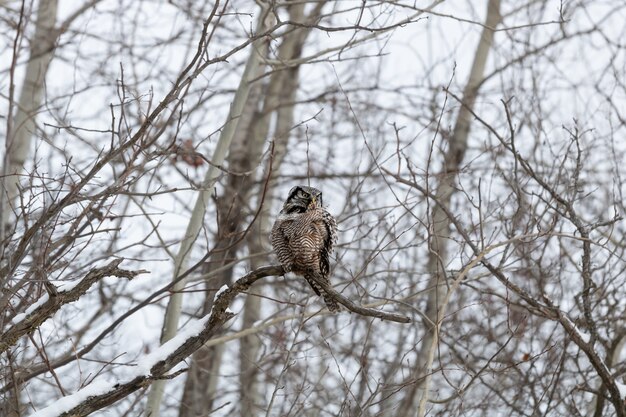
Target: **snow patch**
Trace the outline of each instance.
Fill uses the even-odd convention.
[[[22,321],[29,315],[33,313],[36,309],[40,307],[49,300],[49,295],[50,294],[46,293],[30,306],[22,313],[17,314],[11,321],[14,325]],[[82,281],[78,280],[76,281],[68,282],[64,282],[57,287],[57,290],[60,292],[66,293],[70,291],[78,285]]]
[[[229,289],[229,286],[227,285],[223,285],[216,293],[213,299],[213,301],[217,300],[220,295]],[[214,304],[213,304],[209,313],[208,316],[210,316],[213,314],[213,310]]]
[[[63,292],[66,293],[72,290],[80,283],[81,283],[81,280],[76,280],[74,281],[65,281],[60,284],[57,288],[59,292]]]
[[[176,336],[139,360],[135,372],[137,376],[145,376],[150,375],[151,368],[157,363],[165,359],[183,344],[188,339],[199,334],[204,328],[209,317],[207,316],[199,320],[189,322],[185,326]]]
[[[34,311],[45,303],[49,300],[49,295],[46,293],[36,301],[36,302],[26,309],[24,313],[17,314],[12,320],[12,324],[16,324],[20,322],[27,316],[34,312]]]
[[[564,316],[563,318],[568,321],[573,329],[577,334],[585,343],[589,343],[590,339],[590,335],[586,333],[583,333],[568,317]]]
[[[79,390],[73,394],[60,398],[48,406],[30,415],[29,417],[56,417],[72,409],[91,397],[101,395],[113,390],[116,385],[126,383],[139,376],[146,376],[150,375],[150,369],[157,363],[165,359],[191,337],[196,336],[203,330],[208,320],[208,316],[198,320],[189,322],[185,326],[175,337],[161,346],[151,353],[146,355],[139,360],[137,368],[126,375],[125,381],[98,380]]]
[[[229,289],[228,285],[223,285],[216,293],[214,297],[214,301],[215,300],[223,293],[227,290]]]
[[[585,343],[589,343],[590,339],[590,334],[584,333],[577,328],[578,332],[578,333],[581,338]]]
[[[105,380],[100,380],[92,382],[92,383],[72,394],[61,398],[54,402],[50,405],[30,415],[29,417],[56,417],[72,409],[91,397],[107,393],[112,390],[114,386],[117,382],[113,382]]]

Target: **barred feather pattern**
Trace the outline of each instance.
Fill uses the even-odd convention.
[[[285,207],[279,215],[272,229],[271,236],[271,242],[274,250],[280,262],[285,270],[301,275],[305,278],[317,295],[321,295],[330,311],[339,311],[339,306],[336,301],[326,294],[322,288],[317,283],[314,277],[318,280],[330,284],[329,276],[330,272],[330,256],[337,239],[337,227],[335,219],[327,210],[320,206],[307,208],[303,213],[288,213],[289,204],[285,203]]]

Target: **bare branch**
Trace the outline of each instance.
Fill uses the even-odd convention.
[[[118,259],[101,268],[94,268],[79,282],[69,290],[62,291],[57,291],[51,283],[47,282],[48,293],[38,300],[33,306],[37,306],[31,310],[16,316],[13,320],[14,325],[0,336],[0,353],[4,352],[16,343],[20,337],[30,334],[36,330],[40,325],[54,314],[64,305],[73,302],[77,300],[88,291],[91,286],[105,277],[112,276],[123,278],[131,279],[140,274],[148,272],[143,270],[137,271],[131,271],[118,268],[123,259]]]

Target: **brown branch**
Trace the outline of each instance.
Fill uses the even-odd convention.
[[[55,313],[64,305],[75,301],[85,294],[93,284],[108,276],[116,276],[120,278],[132,279],[137,275],[147,271],[130,271],[117,268],[124,259],[118,259],[101,268],[94,268],[74,287],[66,291],[58,291],[52,284],[48,283],[48,299],[42,303],[32,311],[25,315],[23,319],[19,320],[14,320],[16,323],[0,336],[0,353],[4,352],[12,346],[23,336],[30,334]]]
[[[110,405],[138,390],[147,387],[154,381],[159,379],[170,378],[166,373],[189,356],[215,335],[222,325],[235,315],[226,310],[237,294],[245,291],[255,282],[263,277],[281,275],[284,270],[279,266],[267,266],[256,269],[239,279],[225,290],[219,294],[214,303],[212,311],[204,327],[197,335],[187,338],[171,353],[161,360],[152,365],[148,375],[139,375],[124,383],[114,385],[108,391],[101,393],[96,392],[83,401],[77,400],[77,404],[72,408],[61,413],[60,416],[67,417],[73,417],[84,416]],[[63,399],[71,403],[71,397],[82,398],[83,394],[76,393]],[[87,385],[86,390],[94,389]]]
[[[284,269],[278,265],[271,265],[258,268],[242,277],[216,296],[210,316],[206,319],[206,323],[199,333],[186,339],[163,359],[153,364],[150,368],[149,374],[135,376],[129,381],[111,386],[108,391],[99,393],[89,385],[83,390],[91,390],[94,394],[81,401],[85,394],[78,392],[63,398],[72,405],[71,397],[76,396],[78,402],[71,409],[67,409],[60,414],[61,417],[78,417],[87,415],[114,403],[138,390],[146,387],[156,380],[174,378],[172,374],[166,373],[199,349],[217,333],[223,325],[235,315],[228,311],[228,307],[237,295],[248,290],[253,283],[265,277],[285,275]],[[323,282],[317,283],[332,297],[351,311],[366,316],[406,323],[410,322],[409,318],[395,314],[358,306]],[[168,345],[167,349],[172,349]]]
[[[624,402],[614,377],[605,362],[594,348],[593,344],[585,340],[575,325],[564,312],[559,310],[559,322],[577,346],[584,352],[599,376],[604,386],[609,391],[609,399],[615,408],[616,416],[622,417],[626,415],[626,411],[624,407]]]
[[[405,316],[399,314],[386,312],[379,310],[360,306],[354,303],[350,300],[336,291],[327,283],[321,280],[317,279],[318,278],[311,273],[310,278],[315,280],[318,285],[333,299],[344,306],[349,310],[360,315],[378,318],[382,320],[387,320],[402,323],[410,323],[411,319]]]

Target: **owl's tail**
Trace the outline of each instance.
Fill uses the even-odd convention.
[[[330,312],[334,313],[340,311],[340,307],[338,303],[326,293],[322,293],[324,294],[322,295],[326,305]]]
[[[336,300],[329,295],[324,290],[316,281],[323,281],[329,283],[328,277],[324,276],[319,273],[313,272],[308,272],[303,276],[318,296],[322,296],[326,305],[330,312],[338,312],[340,309],[339,305]]]

